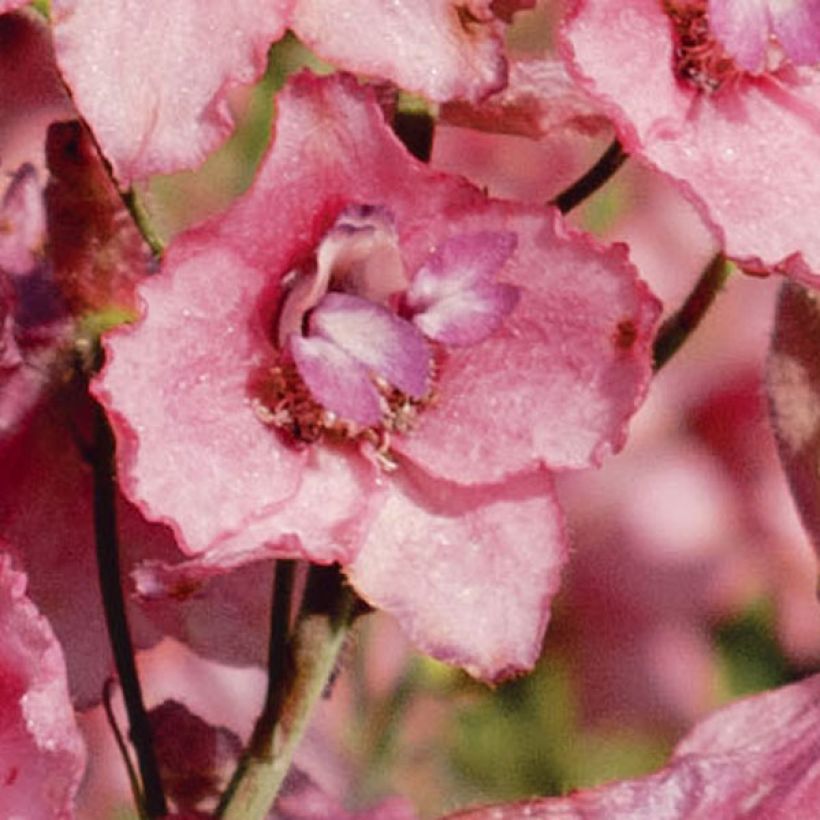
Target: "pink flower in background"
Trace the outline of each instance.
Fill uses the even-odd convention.
[[[61,648],[48,623],[26,595],[26,576],[12,569],[5,542],[0,541],[3,552],[0,556],[0,771],[3,785],[0,791],[0,811],[4,817],[73,817],[74,799],[83,775],[86,755],[81,735],[76,725],[67,687],[65,665]]]
[[[811,65],[820,62],[820,7],[815,0],[709,0],[708,13],[711,26],[717,37],[739,66],[749,71],[758,72],[767,68],[767,59],[776,47],[772,42],[773,36],[791,62],[796,65]]]
[[[195,167],[230,134],[234,123],[228,106],[230,88],[257,80],[265,69],[267,48],[291,27],[319,56],[346,69],[385,79],[438,102],[459,97],[476,101],[505,86],[507,74],[503,34],[514,11],[532,7],[534,0],[511,0],[502,4],[488,0],[396,0],[388,4],[366,0],[262,0],[223,0],[204,9],[196,0],[154,0],[141,4],[103,0],[53,0],[52,13],[58,63],[75,101],[123,186],[150,175]],[[368,36],[360,36],[365,19]]]
[[[580,0],[574,3],[563,28],[563,47],[572,75],[598,99],[615,123],[624,146],[676,180],[723,241],[725,252],[752,273],[776,270],[804,280],[820,275],[820,239],[813,217],[820,192],[820,167],[813,159],[820,150],[820,134],[816,126],[820,102],[820,75],[816,67],[797,66],[789,57],[795,51],[784,42],[785,51],[759,73],[750,73],[741,59],[732,58],[733,39],[726,48],[719,39],[728,33],[740,3],[675,0],[661,4],[655,0]],[[808,3],[788,5],[811,14]],[[802,36],[807,43],[814,35],[807,31]],[[713,28],[710,10],[718,14]],[[759,5],[742,4],[745,10]],[[784,4],[767,4],[782,9]]]
[[[451,820],[517,820],[525,818],[622,818],[632,820],[707,820],[722,817],[745,817],[769,820],[810,820],[815,817],[820,799],[820,763],[816,752],[820,738],[820,676],[737,702],[700,722],[677,746],[667,767],[644,778],[620,781],[560,798],[551,798],[461,812],[450,816]]]
[[[175,568],[151,566],[141,573],[142,590],[156,594],[262,557],[293,556],[345,565],[353,585],[372,604],[396,614],[418,646],[483,678],[496,679],[531,665],[537,656],[565,552],[563,528],[548,470],[587,467],[624,442],[626,421],[641,400],[649,375],[649,341],[659,307],[618,249],[605,249],[565,228],[556,215],[541,209],[489,201],[464,181],[437,173],[410,157],[388,129],[369,93],[341,76],[321,80],[305,75],[292,82],[279,98],[276,141],[250,192],[228,212],[179,238],[168,250],[164,273],[141,288],[147,316],[138,327],[109,337],[107,366],[95,387],[118,433],[122,484],[149,517],[170,523],[190,561]]]

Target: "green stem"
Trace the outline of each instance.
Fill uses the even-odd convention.
[[[603,186],[620,168],[628,157],[619,141],[615,139],[595,164],[586,173],[553,199],[549,202],[565,214],[572,210]]]
[[[732,268],[723,254],[718,252],[710,261],[700,276],[695,286],[679,310],[664,321],[659,330],[654,343],[653,351],[654,371],[659,371],[675,354],[698,326],[727,280]]]
[[[161,258],[165,249],[165,244],[154,227],[148,213],[135,189],[132,187],[120,192],[121,197],[141,235],[150,248],[155,258]]]
[[[338,568],[312,566],[310,570],[301,610],[286,649],[287,658],[280,658],[281,668],[269,671],[269,687],[265,705],[246,749],[214,816],[228,820],[261,820],[267,816],[278,794],[315,707],[331,680],[350,625],[358,613],[358,598],[345,584]]]

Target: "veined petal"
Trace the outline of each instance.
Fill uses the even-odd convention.
[[[430,367],[431,353],[421,333],[410,323],[388,310],[365,299],[342,293],[329,293],[312,314],[310,322],[311,331],[332,342],[351,356],[394,386],[416,398],[422,398],[427,391]]]
[[[288,345],[295,361],[300,375],[317,402],[342,418],[367,426],[377,424],[381,417],[379,395],[365,367],[357,360],[331,341],[320,338],[306,338],[293,334],[289,337]]]

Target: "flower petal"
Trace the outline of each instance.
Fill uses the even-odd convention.
[[[416,274],[407,295],[407,305],[417,313],[412,320],[428,337],[449,345],[460,346],[474,344],[489,336],[502,322],[515,306],[520,294],[513,286],[494,283],[495,276],[514,251],[517,241],[515,234],[483,232],[453,236],[440,246]]]
[[[551,468],[580,468],[598,462],[607,452],[618,449],[625,439],[627,421],[639,403],[650,375],[649,354],[659,304],[639,281],[622,247],[604,250],[588,238],[567,231],[559,217],[539,209],[493,203],[481,213],[460,221],[453,217],[447,229],[456,234],[503,226],[518,234],[517,251],[504,268],[503,279],[521,291],[519,303],[496,333],[475,346],[451,349],[441,367],[436,389],[437,401],[421,414],[411,435],[395,438],[392,445],[435,476],[468,485],[501,481],[512,474],[543,464]]]
[[[402,391],[420,399],[428,390],[431,352],[421,333],[410,323],[400,318],[384,307],[352,295],[329,292],[311,316],[310,323],[311,331],[332,342],[358,361]]]
[[[264,70],[268,45],[283,33],[291,0],[220,0],[205,7],[197,0],[119,0],[52,0],[52,14],[58,62],[71,89],[74,101],[93,131],[120,182],[126,187],[132,180],[197,166],[230,132],[232,123],[225,94],[232,85],[254,81]]]
[[[301,376],[316,401],[343,419],[354,421],[364,426],[370,426],[378,423],[381,417],[379,395],[365,367],[357,360],[331,341],[321,338],[306,338],[293,334],[289,338],[289,347]]]
[[[0,769],[3,773],[3,787],[0,791],[0,813],[5,817],[73,817],[75,796],[84,772],[86,754],[68,694],[65,663],[61,648],[49,624],[26,595],[26,576],[12,569],[8,553],[0,554]]]
[[[566,555],[565,532],[549,479],[544,473],[533,474],[502,485],[465,488],[434,480],[403,463],[391,482],[387,500],[372,525],[358,557],[348,568],[349,577],[359,593],[370,603],[393,614],[416,645],[438,659],[459,665],[480,679],[494,682],[532,667],[538,656],[549,616],[549,609]]]
[[[708,0],[708,17],[710,27],[722,44],[740,66],[752,72],[760,71],[764,67],[769,37],[768,0]]]
[[[599,99],[614,120],[626,149],[643,156],[654,166],[677,181],[684,194],[691,199],[724,244],[725,252],[752,272],[778,271],[801,280],[817,282],[820,271],[820,237],[814,217],[820,197],[820,165],[813,160],[820,150],[820,73],[813,69],[789,67],[787,71],[740,79],[711,95],[701,94],[675,78],[670,22],[658,0],[600,0],[596,2],[579,1],[564,27],[564,52],[571,59],[570,72]]]
[[[769,0],[769,11],[772,29],[790,60],[797,65],[811,65],[820,62],[820,6],[811,0]]]
[[[492,0],[470,0],[460,3],[449,0],[395,0],[387,4],[379,0],[359,0],[353,4],[348,0],[299,0],[293,13],[292,26],[298,37],[323,58],[348,70],[383,77],[408,90],[422,94],[437,102],[460,97],[476,101],[503,87],[506,81],[506,65],[503,46],[504,27],[492,9]],[[367,37],[362,39],[362,24],[366,19]]]

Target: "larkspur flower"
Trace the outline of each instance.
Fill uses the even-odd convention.
[[[624,442],[626,421],[641,400],[649,375],[649,341],[659,307],[619,248],[605,249],[566,228],[552,211],[488,200],[463,180],[443,175],[414,160],[389,131],[372,96],[348,77],[316,78],[306,74],[295,79],[279,96],[275,143],[250,191],[231,210],[178,238],[167,251],[164,271],[141,289],[146,315],[141,325],[109,336],[107,364],[94,390],[108,409],[118,438],[121,484],[148,517],[171,524],[189,561],[175,567],[150,566],[139,575],[142,590],[159,596],[262,557],[295,557],[343,564],[354,587],[370,602],[395,614],[419,646],[488,680],[529,667],[536,659],[565,552],[562,518],[553,494],[550,470],[587,467]]]
[[[820,137],[816,125],[820,101],[820,74],[816,66],[795,65],[790,38],[774,25],[784,51],[772,45],[768,60],[760,71],[749,71],[731,36],[725,46],[719,38],[730,33],[725,17],[742,4],[701,0],[628,0],[580,0],[572,5],[563,29],[563,51],[573,75],[597,99],[612,118],[625,148],[676,180],[720,238],[728,255],[753,274],[776,270],[796,278],[815,281],[820,272],[820,239],[813,220],[820,188],[820,168],[813,159],[820,148]],[[716,15],[714,27],[709,13]]]
[[[503,33],[514,11],[533,7],[533,0],[395,0],[387,5],[379,0],[333,0],[223,0],[205,13],[197,0],[153,0],[147,4],[125,0],[54,0],[51,6],[58,62],[77,106],[93,130],[118,179],[125,185],[137,179],[199,165],[228,135],[234,126],[229,104],[230,88],[257,80],[265,69],[267,48],[290,28],[319,55],[342,68],[385,79],[436,101],[459,98],[476,101],[505,86],[507,75]],[[368,38],[359,36],[363,25],[367,26]]]

